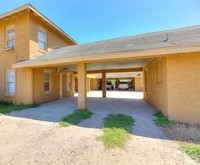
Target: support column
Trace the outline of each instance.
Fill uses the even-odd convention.
[[[133,77],[132,82],[133,91],[135,91],[135,77],[134,79]]]
[[[116,78],[116,90],[118,90],[119,83],[119,79]]]
[[[72,87],[72,93],[71,93],[73,97],[75,94],[75,76],[73,72],[72,74],[72,83],[71,81]]]
[[[86,77],[87,73],[86,69],[86,65],[85,63],[81,63],[79,64],[78,65],[78,108],[81,109],[86,109],[87,107],[87,100],[86,100],[87,98],[86,93],[87,95],[86,88]]]
[[[102,73],[102,97],[105,98],[106,98],[106,73]]]

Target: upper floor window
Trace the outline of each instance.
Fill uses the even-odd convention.
[[[45,31],[44,31],[40,29],[38,31],[38,47],[41,51],[42,50],[46,51],[46,46],[47,48],[46,43],[46,35]]]
[[[8,29],[7,30],[7,48],[14,48],[15,46],[15,32],[14,28],[10,28]]]

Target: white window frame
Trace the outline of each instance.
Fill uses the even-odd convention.
[[[6,69],[6,74],[5,72],[6,78],[6,95],[10,96],[14,96],[16,92],[16,76],[15,69]],[[14,83],[14,93],[10,93],[8,89],[8,83]],[[8,75],[12,72],[14,72],[14,81],[7,81],[9,80],[9,76],[11,75]]]
[[[52,88],[51,87],[51,71],[49,70],[44,70],[43,77],[43,83],[44,93],[48,94],[51,93],[52,89],[51,91]],[[48,82],[49,84],[49,91],[45,91],[45,82]],[[46,73],[49,74],[49,80],[45,80],[45,75]]]
[[[40,27],[39,27],[37,32],[38,40],[38,50],[46,52],[47,50],[47,31]],[[39,32],[40,30],[43,34],[44,32],[45,37],[45,41],[39,39]],[[45,45],[45,49],[43,50],[44,49],[40,49],[39,44],[40,42]]]
[[[14,26],[9,26],[11,27],[7,27],[6,30],[6,48],[10,48],[14,49],[15,47],[15,43],[16,45],[15,41],[15,37],[16,33],[15,35],[15,30]],[[8,39],[8,31],[10,30],[14,30],[14,38],[12,39]],[[14,45],[12,46],[8,45],[9,40],[10,41],[14,41]]]

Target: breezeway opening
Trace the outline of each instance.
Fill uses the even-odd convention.
[[[129,91],[120,91],[115,90],[111,91],[107,91],[107,97],[105,98],[116,98],[121,99],[119,98],[124,99],[143,99],[143,92]],[[96,91],[95,90],[87,92],[87,97],[90,98],[102,98],[102,91],[96,90]],[[75,97],[78,97],[78,93],[77,94],[76,92]]]

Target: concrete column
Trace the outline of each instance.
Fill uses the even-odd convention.
[[[87,107],[87,102],[86,98],[87,100],[86,84],[86,76],[87,74],[86,65],[85,63],[82,63],[78,64],[78,108],[81,109],[86,109]]]
[[[135,90],[135,78],[133,78],[132,81],[133,90]]]
[[[102,97],[105,98],[106,98],[106,73],[102,73]]]
[[[88,76],[86,80],[87,86],[86,88],[87,92],[90,92],[90,78]]]
[[[118,90],[119,83],[119,79],[116,79],[116,89]]]
[[[71,95],[74,96],[75,94],[75,76],[73,72],[72,74],[72,83],[71,81],[72,87],[72,91]]]

